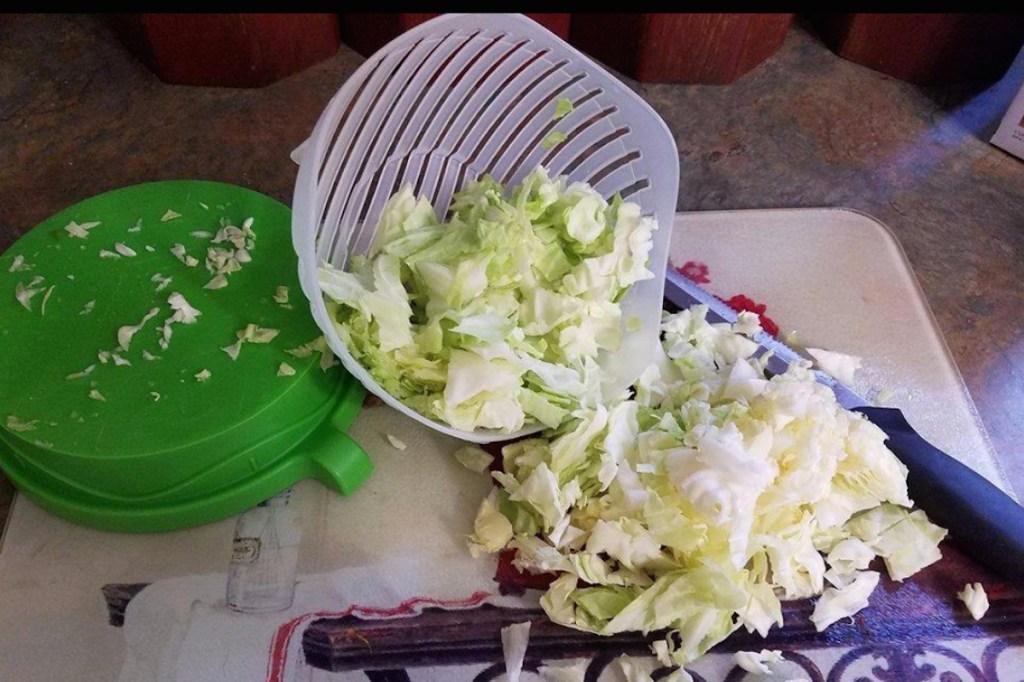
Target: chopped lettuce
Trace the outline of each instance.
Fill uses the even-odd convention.
[[[40,314],[45,316],[46,306],[48,301],[52,293],[55,288],[55,285],[50,285],[46,290],[42,299],[40,307]]]
[[[217,274],[204,285],[204,289],[212,290],[216,290],[224,288],[228,286],[228,282],[227,277],[223,274]]]
[[[174,312],[171,316],[165,319],[163,324],[157,330],[160,335],[158,342],[161,350],[167,350],[173,334],[172,325],[178,323],[189,325],[194,324],[202,313],[197,309],[191,306],[185,298],[178,292],[174,292],[168,298],[168,303]],[[143,325],[148,319],[148,315],[139,326]],[[147,361],[157,356],[146,357]]]
[[[36,430],[39,420],[24,421],[14,415],[8,415],[6,419],[6,428],[13,432],[24,432]]]
[[[15,298],[25,309],[31,311],[31,301],[33,297],[40,293],[43,289],[37,286],[42,280],[37,277],[27,286],[20,282],[15,285]]]
[[[875,554],[884,558],[887,571],[893,580],[901,581],[941,558],[938,544],[947,534],[946,530],[932,524],[922,510],[911,511],[894,505],[886,504],[861,514],[848,523],[847,527],[853,535],[863,541]]]
[[[242,346],[246,343],[263,344],[268,344],[281,332],[278,329],[264,328],[252,323],[250,323],[244,328],[236,332],[236,341],[232,344],[226,347],[221,348],[233,361],[238,359]]]
[[[816,603],[811,619],[819,633],[830,625],[840,620],[851,616],[868,606],[868,598],[879,582],[880,574],[874,571],[861,571],[847,586],[840,588],[826,588]]]
[[[860,357],[822,349],[807,347],[807,351],[814,359],[818,367],[841,382],[848,385],[853,383],[856,370],[861,367],[862,361]]]
[[[248,343],[263,344],[269,343],[281,332],[278,329],[266,328],[250,323],[242,330],[236,333],[238,337]]]
[[[135,334],[139,332],[148,321],[160,313],[158,308],[152,308],[137,325],[126,325],[119,328],[117,332],[118,348],[121,350],[127,351]],[[199,314],[197,310],[195,314]]]
[[[7,269],[8,272],[26,272],[30,270],[35,266],[25,262],[25,256],[18,254],[14,258]]]
[[[556,130],[552,130],[541,142],[541,148],[546,150],[552,148],[565,141],[568,138],[564,132]]]
[[[184,245],[176,242],[170,250],[171,253],[180,261],[188,267],[194,267],[198,265],[199,261],[194,257],[188,254],[185,249]]]
[[[531,622],[527,621],[521,623],[511,624],[501,629],[501,638],[505,663],[506,674],[505,678],[507,682],[518,682],[520,677],[528,645]]]
[[[323,264],[317,275],[339,337],[384,390],[424,415],[463,430],[490,429],[512,433],[531,423],[557,429],[582,405],[593,405],[601,398],[597,355],[618,349],[623,323],[619,302],[634,283],[654,276],[646,267],[656,220],[641,215],[639,206],[616,199],[608,202],[589,186],[551,177],[540,167],[509,191],[487,176],[453,197],[448,220],[440,221],[430,203],[405,186],[384,205],[369,257],[353,256],[345,272]]]
[[[759,652],[747,651],[737,651],[734,655],[734,660],[737,666],[747,672],[757,675],[771,675],[772,671],[769,667],[769,663],[778,663],[784,660],[782,653],[778,650],[771,650],[763,649]]]
[[[500,512],[499,505],[500,496],[498,490],[494,489],[481,505],[474,523],[474,532],[469,538],[469,548],[473,556],[479,556],[485,553],[493,553],[504,547],[513,538],[513,529],[509,520]]]
[[[87,222],[79,224],[75,221],[70,221],[64,228],[67,233],[72,237],[83,239],[87,238],[90,230],[100,225],[101,223],[97,221],[91,222]]]
[[[590,664],[590,659],[581,659],[569,662],[562,661],[554,662],[540,666],[538,672],[541,678],[545,682],[585,682],[586,671]]]
[[[321,336],[311,341],[294,348],[284,351],[296,358],[304,358],[309,357],[315,352],[320,354],[320,360],[319,365],[321,370],[325,372],[329,369],[337,364],[337,360],[333,354],[324,337]]]
[[[453,453],[456,460],[466,468],[476,473],[482,474],[487,471],[493,461],[494,457],[480,447],[472,445],[466,445],[458,449]]]
[[[91,364],[84,369],[80,371],[69,374],[66,376],[66,380],[74,380],[79,378],[83,378],[91,373],[95,368],[95,364]]]
[[[880,577],[868,564],[881,556],[892,578],[899,581],[939,558],[938,544],[947,534],[910,506],[905,468],[885,445],[885,434],[862,416],[841,408],[830,389],[816,382],[807,362],[768,378],[751,337],[759,328],[748,316],[734,325],[708,323],[706,308],[699,306],[662,318],[663,351],[638,381],[634,396],[570,409],[570,420],[540,437],[504,446],[500,471],[491,473],[498,486],[481,506],[472,552],[515,550],[514,564],[522,570],[557,574],[540,603],[551,619],[566,626],[605,635],[629,631],[669,631],[651,649],[663,665],[685,665],[740,627],[763,635],[783,622],[780,600],[820,596],[811,619],[819,630],[864,608]],[[753,669],[773,660],[770,651],[743,658]],[[497,374],[487,376],[488,389],[496,390],[502,380]]]
[[[966,584],[962,591],[958,592],[957,596],[965,605],[968,610],[976,621],[981,619],[985,614],[989,607],[989,602],[987,594],[983,586],[980,582]]]
[[[125,257],[134,257],[138,254],[134,249],[120,242],[116,242],[114,246],[116,252],[121,255]]]
[[[186,324],[193,324],[202,313],[197,309],[190,305],[186,299],[178,292],[174,292],[168,298],[168,303],[174,312],[171,318],[171,322]]]
[[[151,277],[150,281],[157,284],[156,292],[160,292],[161,291],[171,284],[173,278],[164,276],[160,273],[156,273]]]
[[[623,679],[627,682],[654,682],[653,671],[653,667],[650,661],[621,654],[614,662],[620,674],[619,679]]]
[[[21,271],[26,271],[30,270],[34,267],[26,263],[23,255],[19,254],[13,260],[8,269],[10,273]]]
[[[574,110],[574,105],[570,99],[563,97],[558,100],[553,117],[554,121],[563,118]]]

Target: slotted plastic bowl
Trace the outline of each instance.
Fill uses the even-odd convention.
[[[444,216],[454,192],[487,173],[504,184],[517,184],[539,164],[553,174],[588,183],[608,199],[617,193],[658,218],[649,265],[656,277],[638,284],[623,299],[623,319],[640,318],[639,331],[624,331],[620,350],[599,357],[606,395],[627,388],[649,362],[657,339],[670,234],[678,190],[678,160],[673,136],[658,115],[620,81],[549,31],[521,15],[447,15],[422,24],[381,48],[353,74],[328,104],[309,139],[292,154],[299,166],[293,201],[293,241],[299,260],[299,280],[316,322],[348,371],[390,406],[443,433],[474,442],[491,442],[536,432],[542,427],[532,425],[513,435],[487,430],[461,431],[417,413],[383,390],[347,349],[333,327],[315,276],[321,261],[342,269],[350,255],[368,252],[384,202],[407,182]],[[564,97],[574,104],[573,112],[558,121],[553,119],[555,105]],[[553,129],[563,132],[567,139],[549,150],[540,145]]]

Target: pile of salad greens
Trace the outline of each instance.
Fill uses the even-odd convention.
[[[519,570],[558,575],[540,602],[553,621],[578,629],[607,635],[626,631],[667,632],[652,648],[663,664],[679,666],[691,661],[740,627],[766,635],[772,626],[782,625],[781,600],[819,596],[811,618],[819,631],[865,607],[880,577],[868,564],[881,556],[891,578],[899,582],[941,557],[937,545],[947,533],[911,507],[906,485],[906,469],[884,445],[885,434],[860,415],[841,408],[830,389],[816,382],[807,364],[766,379],[763,358],[755,358],[758,317],[744,312],[735,325],[709,323],[703,306],[663,317],[663,355],[638,379],[633,392],[608,403],[579,408],[562,428],[503,447],[501,470],[492,474],[498,485],[480,506],[469,548],[476,555],[512,547]]]
[[[580,405],[595,404],[600,399],[599,352],[618,349],[623,323],[619,301],[634,283],[654,276],[646,267],[656,220],[641,215],[640,206],[615,198],[609,203],[588,185],[551,177],[540,167],[509,192],[488,176],[453,196],[448,219],[441,222],[426,197],[416,198],[408,185],[390,199],[382,211],[374,243],[366,257],[353,257],[344,271],[322,264],[318,278],[337,332],[350,351],[385,391],[424,415],[468,432],[482,427],[512,434],[530,422],[558,428]]]

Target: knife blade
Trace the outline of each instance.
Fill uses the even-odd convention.
[[[1024,508],[996,486],[973,470],[929,443],[913,429],[899,409],[873,406],[851,388],[822,372],[814,369],[816,380],[832,389],[840,405],[860,413],[886,433],[888,447],[908,469],[907,481],[910,497],[936,523],[948,529],[951,538],[972,558],[1014,583],[1024,584]],[[665,299],[681,309],[700,304],[708,307],[708,321],[734,323],[738,316],[729,306],[694,282],[670,268],[666,274]],[[753,338],[760,346],[759,354],[771,353],[765,366],[771,374],[784,373],[791,363],[808,359],[762,330]]]

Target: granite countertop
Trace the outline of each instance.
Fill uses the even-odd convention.
[[[633,85],[667,121],[677,140],[681,170],[678,210],[843,206],[867,212],[888,225],[902,243],[1015,490],[1024,500],[1024,163],[986,142],[1024,74],[982,91],[965,87],[921,89],[837,58],[803,27],[795,26],[777,54],[730,86]],[[31,227],[62,208],[100,192],[145,181],[187,178],[218,180],[248,186],[290,203],[296,169],[287,156],[309,133],[325,104],[363,59],[344,45],[333,58],[267,88],[247,90],[164,85],[126,51],[99,18],[55,16],[6,16],[0,20],[0,154],[6,161],[0,168],[0,253]],[[12,494],[11,485],[0,476],[0,519],[5,518]]]

